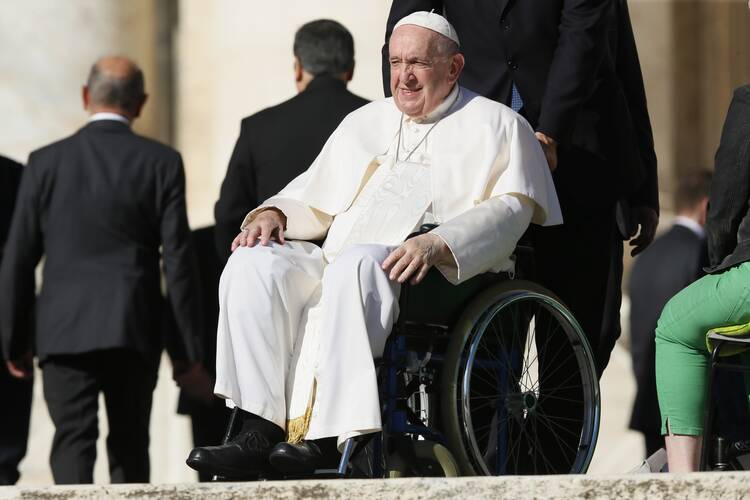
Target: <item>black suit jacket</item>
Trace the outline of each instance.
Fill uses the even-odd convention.
[[[0,156],[0,263],[2,260],[4,246],[10,226],[12,215],[23,170],[22,165],[6,157]]]
[[[6,157],[0,156],[0,265],[2,262],[7,235],[9,230],[18,190],[23,170],[22,165]],[[0,367],[0,372],[4,371],[5,367]]]
[[[715,160],[715,170],[712,181],[706,230],[707,228],[710,262],[711,267],[707,270],[712,273],[719,272],[746,261],[750,260],[750,214],[748,210],[750,203],[750,84],[736,89],[727,114]]]
[[[702,269],[707,261],[706,240],[684,226],[674,225],[671,229],[657,239],[635,260],[630,277],[629,293],[630,305],[631,351],[637,384],[637,392],[630,424],[631,428],[647,433],[659,433],[661,425],[655,379],[655,329],[663,308],[674,295],[697,279],[703,274]]]
[[[310,166],[331,134],[347,114],[369,102],[348,91],[343,81],[327,76],[319,76],[310,82],[305,90],[287,101],[259,112],[242,120],[240,134],[234,149],[215,209],[217,249],[224,262],[229,256],[231,242],[238,233],[240,224],[247,213],[271,196],[276,194],[290,181]]]
[[[393,0],[386,31],[386,44],[383,49],[383,67],[386,95],[390,95],[388,80],[387,43],[395,23],[409,13],[420,10],[443,12],[458,32],[466,62],[460,81],[463,86],[499,102],[510,104],[512,83],[516,84],[524,103],[522,113],[534,128],[557,140],[563,148],[572,146],[581,148],[609,162],[612,172],[602,173],[608,184],[598,188],[610,190],[613,196],[627,196],[658,211],[658,190],[656,186],[656,163],[640,68],[625,0]]]
[[[171,148],[134,134],[126,124],[111,120],[90,122],[72,136],[33,152],[23,176],[0,274],[0,324],[5,355],[12,358],[22,354],[31,307],[34,303],[33,272],[41,257],[45,257],[42,289],[36,301],[36,351],[41,360],[51,355],[76,354],[111,348],[129,348],[137,351],[150,360],[157,360],[161,350],[160,319],[163,300],[160,290],[160,256],[188,359],[197,359],[200,316],[196,267],[185,210],[183,165],[179,154]]]

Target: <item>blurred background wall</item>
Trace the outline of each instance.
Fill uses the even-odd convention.
[[[213,224],[213,208],[242,117],[291,97],[295,92],[292,76],[292,43],[294,31],[306,21],[325,17],[335,19],[347,26],[354,36],[357,64],[350,90],[371,100],[382,96],[380,53],[390,0],[287,0],[275,2],[253,0],[0,0],[0,109],[3,115],[0,153],[25,162],[30,151],[74,131],[87,120],[80,101],[80,91],[92,62],[101,55],[116,53],[132,56],[145,70],[149,98],[144,116],[135,123],[136,131],[172,145],[183,153],[187,173],[189,217],[193,228]],[[750,80],[750,15],[746,0],[629,0],[629,4],[642,65],[657,150],[664,224],[670,219],[672,185],[677,175],[697,168],[710,167],[733,88]],[[621,345],[603,379],[604,411],[603,430],[593,472],[622,472],[635,463],[626,456],[640,456],[640,436],[625,432],[633,390],[629,361]],[[155,397],[152,425],[152,480],[156,482],[192,480],[194,476],[183,464],[189,448],[187,421],[174,415],[176,396],[166,362]],[[37,390],[29,454],[23,466],[23,484],[48,484],[52,481],[46,464],[52,430],[43,401]],[[107,482],[106,455],[102,452],[96,475],[97,482]]]

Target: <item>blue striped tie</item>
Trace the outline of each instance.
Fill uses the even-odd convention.
[[[523,106],[523,101],[519,92],[515,84],[513,84],[512,87],[511,105],[510,106],[515,112],[519,112],[519,111]]]

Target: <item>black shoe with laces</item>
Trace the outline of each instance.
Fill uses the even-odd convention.
[[[306,440],[296,444],[282,442],[273,447],[269,455],[269,461],[273,468],[285,475],[303,475],[313,473],[316,469],[325,468],[336,468],[340,457],[336,449],[336,438],[326,438],[318,440]]]
[[[264,433],[258,431],[240,432],[226,444],[217,446],[195,447],[185,462],[188,466],[200,472],[219,476],[230,479],[256,479],[258,475],[268,470],[268,456],[276,442],[268,438]]]

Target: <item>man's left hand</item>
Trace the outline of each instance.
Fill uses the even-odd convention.
[[[633,248],[631,252],[631,256],[635,256],[647,248],[654,238],[658,224],[659,217],[655,210],[649,207],[643,206],[633,207],[634,228],[640,227],[640,231],[637,237],[634,238],[636,229],[632,235],[629,244]]]
[[[211,376],[201,363],[190,363],[178,361],[173,361],[173,378],[179,387],[186,392],[188,396],[194,400],[200,401],[206,404],[211,404],[214,399],[214,391],[213,393],[214,382]]]
[[[27,380],[31,379],[33,372],[33,355],[31,351],[29,351],[17,359],[6,361],[6,366],[11,376],[18,379]]]
[[[449,262],[453,260],[453,256],[449,248],[442,238],[434,234],[427,233],[409,239],[392,251],[382,264],[382,269],[389,273],[389,279],[403,283],[412,276],[411,284],[415,285],[421,282],[429,270],[434,264],[442,262]]]

